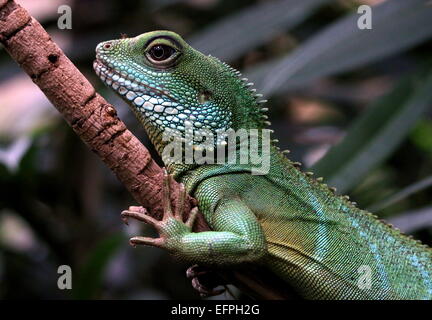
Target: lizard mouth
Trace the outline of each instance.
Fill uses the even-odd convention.
[[[92,64],[95,72],[104,83],[120,95],[125,97],[128,100],[140,106],[151,99],[157,99],[161,100],[162,97],[166,97],[161,102],[162,103],[168,99],[173,103],[177,103],[176,99],[171,96],[167,91],[157,89],[151,86],[147,83],[130,75],[122,71],[118,71],[104,63],[102,60],[97,57]],[[142,104],[141,100],[145,101]]]
[[[168,126],[173,129],[180,129],[184,127],[177,124],[187,118],[186,112],[188,111],[165,91],[150,86],[140,79],[135,78],[134,76],[123,71],[119,71],[106,64],[99,58],[98,56],[92,65],[96,73],[105,84],[110,87],[127,101],[133,108],[137,115],[147,123],[149,121],[159,126]]]

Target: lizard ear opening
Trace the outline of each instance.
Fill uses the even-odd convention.
[[[203,104],[211,100],[212,96],[212,93],[210,91],[206,90],[199,92],[197,98],[199,103],[202,104]]]

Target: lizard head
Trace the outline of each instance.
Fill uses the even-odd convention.
[[[193,128],[193,131],[208,130],[214,134],[231,128],[235,130],[242,128],[263,128],[265,124],[265,117],[257,99],[259,97],[245,80],[240,78],[240,73],[214,57],[205,55],[189,46],[178,34],[168,31],[155,31],[142,34],[133,38],[125,38],[103,42],[97,46],[94,68],[99,77],[128,103],[141,121],[155,146],[160,149],[160,133],[167,129],[173,129],[185,135],[185,128]]]

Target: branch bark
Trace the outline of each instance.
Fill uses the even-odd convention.
[[[105,163],[116,175],[133,196],[137,202],[149,209],[150,213],[156,217],[160,217],[162,213],[161,199],[162,175],[162,170],[153,160],[148,151],[117,116],[115,108],[99,95],[88,81],[51,39],[42,26],[21,7],[13,1],[0,0],[2,5],[0,13],[0,41],[11,56],[39,87],[76,133]],[[197,232],[205,229],[205,220],[200,216]],[[194,200],[189,198],[187,210],[194,204]],[[174,190],[178,190],[177,183],[173,182],[172,186]],[[176,199],[177,192],[173,192]]]
[[[159,220],[163,213],[161,192],[163,172],[151,157],[148,151],[136,137],[127,129],[125,125],[118,117],[115,108],[96,92],[94,88],[54,42],[38,21],[29,15],[27,11],[12,0],[0,0],[0,41],[10,55],[31,78],[36,85],[40,88],[76,133],[87,145],[111,169],[140,205],[146,207],[152,216]],[[276,289],[272,281],[267,281],[273,277],[265,271],[250,267],[239,271],[230,272],[226,271],[222,274],[231,280],[238,286],[254,296],[266,299],[279,299],[291,297],[291,293],[286,293],[284,288]],[[210,230],[201,213],[194,228],[196,232]],[[173,191],[172,197],[173,207],[177,203],[178,193],[178,183],[172,181],[171,187]],[[187,215],[191,208],[197,205],[196,200],[189,196],[186,207]]]

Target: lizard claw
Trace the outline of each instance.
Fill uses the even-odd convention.
[[[158,224],[158,221],[150,216],[149,216],[147,211],[144,207],[138,206],[131,206],[126,210],[122,211],[121,216],[122,221],[127,225],[129,224],[128,221],[129,218],[132,218],[142,222],[148,223],[154,225]]]
[[[183,222],[184,209],[187,193],[183,184],[180,184],[178,202],[175,207],[174,213],[171,205],[170,176],[164,168],[163,186],[162,190],[163,194],[162,198],[164,211],[162,220],[157,220],[149,215],[147,210],[140,206],[131,206],[126,210],[122,211],[121,216],[122,221],[127,225],[130,218],[152,225],[159,233],[159,238],[153,238],[136,236],[130,239],[130,244],[134,247],[138,245],[146,245],[164,248],[168,248],[168,238],[177,236],[179,234],[170,234],[175,230],[179,231],[178,227],[184,232],[189,232],[192,228],[198,213],[198,207],[193,208],[185,222]],[[172,226],[177,226],[176,229]]]
[[[226,288],[215,289],[220,286],[223,281],[218,275],[215,271],[202,267],[198,265],[194,265],[187,269],[186,274],[187,278],[192,280],[192,287],[199,293],[201,297],[207,297],[212,296],[219,295],[226,291]]]
[[[153,238],[136,236],[136,237],[131,238],[129,242],[130,242],[131,246],[135,247],[138,245],[145,245],[159,247],[163,247],[165,243],[165,242],[164,238],[160,237],[161,238]]]

